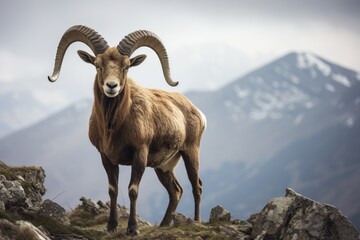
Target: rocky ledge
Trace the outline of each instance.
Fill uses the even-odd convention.
[[[173,214],[173,222],[171,227],[162,227],[154,226],[139,217],[140,235],[133,239],[236,239],[271,240],[275,239],[294,240],[322,239],[331,240],[360,240],[359,233],[351,222],[336,208],[332,206],[316,202],[297,193],[291,189],[286,189],[285,197],[274,198],[268,202],[261,212],[253,214],[248,220],[231,219],[231,214],[219,205],[211,210],[209,222],[196,223],[180,213]],[[69,212],[56,203],[50,200],[42,200],[45,190],[44,184],[45,174],[43,168],[31,167],[10,167],[0,161],[0,239],[6,240],[19,239],[38,240],[59,239],[72,240],[79,239],[83,240],[90,239],[132,239],[125,235],[127,220],[129,213],[128,209],[122,206],[118,206],[119,225],[117,233],[109,233],[105,231],[107,218],[109,213],[109,204],[101,201],[96,202],[84,197],[80,197],[80,204],[73,210]]]

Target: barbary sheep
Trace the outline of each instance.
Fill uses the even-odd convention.
[[[133,236],[138,234],[136,206],[140,182],[146,166],[154,168],[158,178],[169,194],[169,204],[160,226],[166,226],[171,223],[172,215],[176,208],[184,191],[175,176],[174,169],[182,156],[192,187],[195,205],[194,221],[200,221],[200,204],[202,192],[202,183],[199,176],[199,153],[200,141],[206,125],[206,117],[187,98],[180,94],[158,90],[142,88],[127,76],[128,69],[142,63],[147,55],[141,55],[131,58],[130,57],[135,50],[143,46],[147,46],[155,51],[160,60],[164,76],[168,84],[172,86],[178,85],[171,78],[166,50],[160,39],[152,32],[143,30],[130,33],[115,47],[109,47],[107,43],[97,32],[90,28],[78,25],[70,28],[64,33],[58,45],[53,74],[47,78],[52,82],[56,81],[59,75],[65,52],[72,43],[79,41],[85,43],[93,52],[95,57],[79,49],[78,54],[82,60],[95,66],[97,71],[94,84],[94,100],[89,125],[89,137],[91,142],[100,153],[103,165],[108,176],[110,203],[110,214],[107,227],[108,231],[115,231],[117,227],[117,205],[119,165],[131,165],[131,178],[128,188],[128,192],[130,200],[130,214],[126,233]]]

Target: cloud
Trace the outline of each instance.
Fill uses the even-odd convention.
[[[44,106],[47,107],[52,106],[55,108],[59,108],[64,106],[65,105],[63,104],[68,102],[67,97],[64,93],[63,91],[49,91],[45,89],[37,89],[33,90],[32,94],[35,99]]]
[[[0,68],[1,66],[0,74],[0,82],[11,82],[17,80],[22,80],[26,81],[26,79],[32,79],[41,75],[44,71],[46,65],[37,59],[31,58],[31,56],[15,54],[8,50],[0,49]]]

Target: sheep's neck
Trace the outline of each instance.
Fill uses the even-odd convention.
[[[100,108],[98,109],[102,116],[102,121],[105,133],[110,134],[121,127],[123,124],[130,111],[131,104],[130,95],[130,87],[128,84],[124,84],[124,87],[122,91],[118,96],[114,98],[110,98],[106,97],[102,91],[98,88],[96,88],[95,93],[95,101],[98,101],[96,105]]]

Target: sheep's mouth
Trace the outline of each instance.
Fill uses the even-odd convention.
[[[106,86],[103,87],[104,93],[107,97],[113,98],[111,97],[116,97],[121,91],[122,88],[119,86],[118,86],[114,88],[110,88]]]
[[[113,90],[108,90],[104,91],[104,92],[106,96],[111,98],[116,97],[119,93],[119,91]]]
[[[109,91],[105,91],[105,95],[108,97],[115,97],[120,93],[117,91],[111,90]]]

